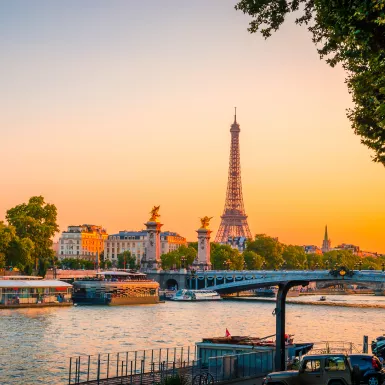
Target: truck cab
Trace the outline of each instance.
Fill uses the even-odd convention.
[[[299,370],[295,370],[271,373],[266,376],[263,383],[265,385],[353,385],[353,370],[347,356],[342,354],[324,354],[322,355],[309,355],[304,357],[300,364]]]

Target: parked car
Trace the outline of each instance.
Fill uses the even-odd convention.
[[[362,384],[371,385],[382,385],[385,379],[385,372],[377,358],[366,354],[356,354],[348,356],[343,354],[324,354],[320,355],[310,355],[304,356],[299,366],[299,370],[294,370],[270,373],[264,378],[263,385],[358,385]]]
[[[374,385],[379,385],[383,383],[385,379],[385,371],[377,357],[366,354],[351,354],[348,356],[352,367],[353,367],[355,376],[355,382],[357,385],[361,384]],[[359,370],[356,369],[357,366]]]

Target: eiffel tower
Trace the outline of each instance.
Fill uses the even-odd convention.
[[[231,126],[230,130],[231,136],[231,143],[229,167],[227,190],[224,210],[221,219],[221,223],[214,242],[221,243],[228,243],[229,237],[241,237],[252,238],[250,230],[247,221],[247,216],[245,213],[242,191],[240,157],[239,140],[240,126],[237,122],[236,117],[236,107],[235,109],[234,122]]]

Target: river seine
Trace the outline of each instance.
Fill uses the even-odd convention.
[[[157,347],[192,346],[203,337],[224,336],[226,327],[234,335],[266,336],[275,333],[275,318],[272,314],[275,304],[270,302],[256,302],[220,301],[203,303],[169,302],[156,305],[139,306],[47,308],[37,309],[0,310],[0,384],[5,385],[23,384],[28,385],[42,384],[63,385],[68,383],[68,360],[70,356],[106,352],[127,351]],[[287,304],[287,333],[294,334],[296,342],[346,341],[361,346],[363,334],[368,335],[370,340],[384,333],[383,321],[385,310],[372,308],[318,306],[295,304]],[[363,296],[327,296],[328,301],[361,304],[385,304],[385,297]],[[317,301],[319,296],[300,297],[300,301]]]

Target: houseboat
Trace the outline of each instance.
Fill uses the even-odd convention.
[[[247,353],[254,354],[249,356],[248,360],[242,359],[239,363],[246,362],[251,366],[260,365],[262,372],[274,371],[274,361],[276,345],[275,341],[267,339],[275,336],[262,337],[240,336],[229,336],[227,337],[221,337],[203,338],[201,342],[196,343],[197,351],[197,356],[203,366],[207,366],[216,372],[216,366],[220,365],[220,370],[224,370],[225,362],[217,358],[224,358],[228,357],[230,365],[238,361],[234,359],[234,356]],[[313,347],[314,343],[295,343],[291,337],[285,344],[285,354],[286,360],[296,357],[300,357],[310,351]]]
[[[146,274],[136,272],[114,271],[106,271],[97,273],[96,277],[85,278],[74,281],[73,286],[73,300],[74,304],[89,305],[121,305],[144,304],[154,304],[159,302],[159,284],[152,280],[147,279]]]
[[[222,299],[219,294],[215,291],[211,290],[189,290],[181,289],[183,290],[178,290],[175,294],[171,299],[171,300],[176,301],[207,301],[220,300]]]
[[[0,308],[12,308],[35,307],[58,306],[68,306],[72,305],[71,297],[72,285],[68,283],[57,280],[45,280],[41,277],[31,276],[5,276],[0,278]]]

